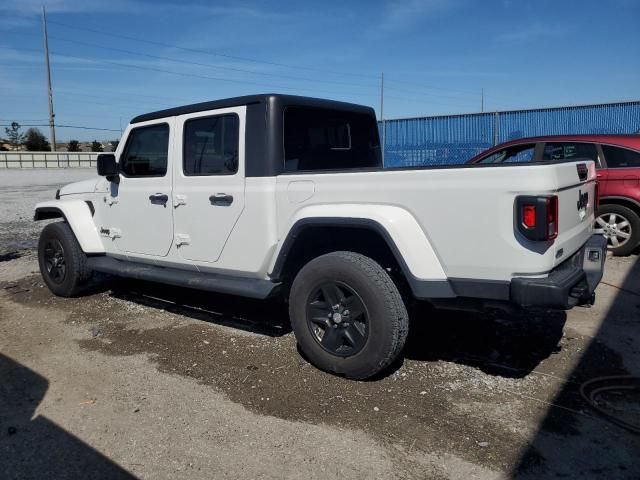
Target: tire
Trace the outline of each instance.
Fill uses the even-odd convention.
[[[608,241],[608,248],[615,256],[625,256],[631,254],[640,242],[640,219],[637,213],[625,206],[613,204],[606,204],[601,206],[598,210],[594,227],[594,233],[604,234]]]
[[[361,254],[345,251],[337,251],[316,258],[305,265],[294,279],[289,296],[289,313],[293,329],[301,351],[314,365],[323,370],[355,379],[367,379],[386,369],[398,356],[404,347],[408,332],[409,319],[406,308],[398,289],[388,274],[377,262]]]
[[[91,272],[87,265],[87,257],[81,249],[73,232],[66,222],[57,222],[46,225],[41,233],[38,246],[38,259],[41,274],[49,290],[57,296],[68,297],[76,296],[83,288],[91,276]]]

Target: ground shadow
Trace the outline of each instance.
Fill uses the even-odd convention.
[[[599,415],[580,395],[580,387],[585,381],[604,376],[623,375],[640,375],[640,351],[637,347],[638,329],[640,325],[640,259],[636,259],[634,266],[621,285],[600,287],[615,290],[613,301],[598,330],[591,340],[576,367],[566,376],[567,380],[553,400],[538,428],[537,433],[526,448],[512,474],[516,479],[563,478],[640,479],[640,436],[610,422],[604,417]],[[631,408],[631,402],[638,402],[629,392],[620,391],[614,400],[630,416],[635,415],[634,424],[640,424],[637,403]]]
[[[163,310],[199,320],[264,335],[275,337],[285,335],[291,332],[291,328],[288,318],[287,306],[283,301],[275,299],[263,300],[257,300],[155,283],[128,279],[119,278],[110,280],[110,294],[114,297],[149,307]]]
[[[497,311],[471,312],[436,309],[425,303],[417,305],[412,314],[410,333],[404,353],[405,358],[421,361],[445,360],[478,368],[488,374],[511,378],[521,378],[526,376],[540,364],[543,360],[560,351],[560,344],[567,315],[563,312],[553,311],[521,311],[505,312]]]
[[[67,479],[85,478],[98,479],[134,479],[134,476],[44,416],[39,415],[33,416],[48,389],[49,383],[45,378],[8,357],[0,354],[0,479],[40,479],[44,478]]]
[[[0,254],[0,262],[5,262],[17,259],[23,256],[24,254],[23,252],[13,251],[4,254]]]
[[[402,366],[404,358],[422,361],[446,360],[475,367],[486,373],[512,378],[520,378],[526,376],[544,359],[558,351],[566,316],[563,312],[520,312],[514,313],[490,312],[474,313],[435,309],[426,304],[421,304],[411,312],[411,326],[408,341],[403,355],[387,369],[371,380],[378,380],[391,374]],[[274,337],[285,335],[291,332],[286,303],[278,300],[262,301],[130,279],[113,279],[109,285],[110,295],[145,306],[164,310],[199,320]]]

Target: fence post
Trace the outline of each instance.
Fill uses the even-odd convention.
[[[499,134],[499,112],[495,111],[494,130],[494,135],[493,144],[494,146],[498,144]]]

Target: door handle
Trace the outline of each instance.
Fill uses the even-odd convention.
[[[212,195],[209,198],[209,200],[212,205],[223,206],[228,206],[232,204],[233,202],[233,196],[222,193],[218,194]]]
[[[166,204],[168,201],[168,194],[157,193],[149,196],[149,199],[151,203],[156,204]]]

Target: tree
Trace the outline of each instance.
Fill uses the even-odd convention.
[[[24,136],[20,131],[21,125],[15,121],[12,122],[10,127],[5,128],[6,133],[8,142],[11,144],[14,150],[17,150],[22,143]]]
[[[77,140],[70,140],[67,148],[68,152],[79,152],[80,150],[79,145],[79,141]]]
[[[94,152],[101,152],[103,151],[103,147],[101,143],[96,140],[94,140],[91,145],[91,151]]]
[[[51,151],[50,145],[46,138],[39,129],[35,128],[29,128],[26,133],[24,137],[24,145],[28,151]]]

